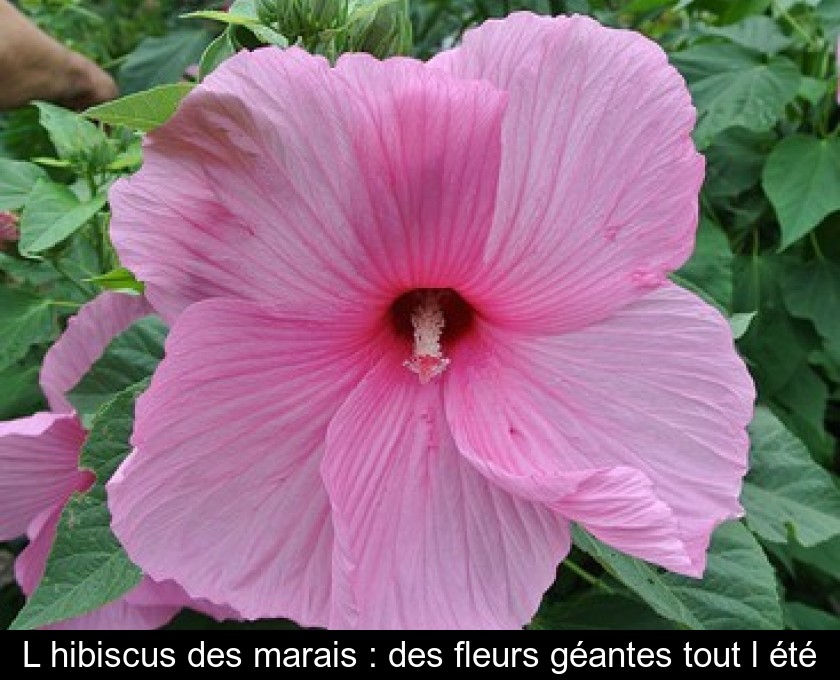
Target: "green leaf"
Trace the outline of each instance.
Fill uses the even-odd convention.
[[[110,515],[107,505],[105,485],[118,465],[129,454],[135,401],[149,384],[144,381],[120,393],[98,413],[81,453],[80,466],[92,471],[97,478],[94,484],[85,494],[75,493],[63,509],[42,580],[10,628],[24,630],[37,628],[90,612],[118,598],[136,586],[142,578],[142,571],[129,560],[110,528]]]
[[[729,323],[732,331],[733,339],[737,340],[744,336],[748,330],[756,314],[754,311],[750,313],[735,313],[728,318]]]
[[[82,419],[83,423],[87,424],[100,407],[128,387],[146,378],[152,374],[163,356],[163,344],[168,330],[157,317],[149,316],[138,321],[111,341],[103,353],[77,385],[66,395]]]
[[[787,602],[784,610],[786,626],[790,629],[795,630],[835,630],[840,631],[840,617],[818,609],[796,602]]]
[[[120,125],[143,132],[147,132],[160,126],[171,118],[183,98],[195,87],[188,83],[176,83],[158,86],[146,91],[128,95],[117,100],[98,105],[84,112],[84,116],[112,125]]]
[[[788,267],[782,288],[786,307],[793,316],[812,322],[822,337],[829,341],[840,343],[840,272],[840,265],[828,260],[817,260],[810,262],[799,262]]]
[[[187,29],[174,31],[162,37],[148,37],[141,42],[136,50],[129,55],[118,74],[122,93],[130,94],[146,90],[155,86],[180,81],[187,66],[198,62],[202,54],[214,36],[203,29]]]
[[[828,399],[828,391],[825,381],[804,361],[787,382],[772,393],[766,401],[776,415],[794,435],[803,441],[815,459],[824,464],[829,464],[834,454],[834,439],[825,429],[825,416]]]
[[[101,288],[106,290],[127,291],[142,293],[144,290],[144,284],[136,279],[133,273],[124,267],[118,267],[102,275],[85,280],[96,284]]]
[[[785,387],[795,375],[807,367],[809,353],[820,347],[821,343],[811,324],[791,317],[781,299],[779,283],[788,264],[787,258],[762,256],[758,257],[737,257],[734,262],[735,279],[733,309],[739,312],[759,311],[746,333],[739,342],[739,347],[749,360],[763,397],[769,397]]]
[[[31,163],[0,158],[0,211],[8,211],[21,209],[33,187],[39,179],[46,178],[46,174],[43,169]]]
[[[836,580],[840,581],[840,538],[835,538],[807,549],[793,542],[789,544],[788,548],[793,558],[803,563],[815,568]]]
[[[763,187],[778,216],[782,234],[780,249],[784,249],[814,229],[826,216],[840,208],[840,138],[823,139],[802,135],[793,135],[781,141],[770,154],[763,173]]]
[[[103,192],[87,202],[82,202],[64,185],[58,184],[46,179],[41,179],[35,185],[21,215],[19,250],[22,255],[29,256],[36,255],[62,242],[83,226],[104,207],[107,201],[107,195]]]
[[[133,142],[123,151],[117,154],[113,161],[105,167],[110,172],[120,173],[126,171],[136,171],[142,165],[142,146],[140,140],[138,139]]]
[[[782,119],[787,105],[796,97],[800,80],[799,68],[789,59],[780,55],[766,59],[735,44],[701,44],[672,55],[672,60],[688,81],[698,113],[698,121],[694,136],[700,147],[706,147],[718,133],[730,128],[741,127],[756,131],[767,130]]]
[[[824,36],[830,41],[835,42],[840,32],[840,0],[822,0],[815,10],[821,22]]]
[[[0,286],[0,370],[4,369],[25,356],[32,345],[48,342],[55,337],[56,329],[54,316],[50,301],[39,296],[22,290]]]
[[[770,5],[772,0],[738,0],[734,2],[731,0],[724,0],[724,8],[721,17],[720,23],[725,24],[730,24],[741,20],[750,15],[759,15],[765,12]]]
[[[824,80],[822,80],[808,76],[803,76],[801,80],[798,95],[814,106],[818,105],[828,92],[828,83]]]
[[[575,544],[600,562],[605,569],[639,596],[659,615],[691,629],[780,629],[782,625],[782,613],[776,586],[775,574],[762,549],[749,531],[738,522],[729,522],[716,529],[709,549],[707,566],[703,579],[699,580],[659,571],[642,561],[617,552],[577,528],[574,532]]]
[[[228,28],[212,41],[208,46],[202,55],[199,64],[199,80],[202,80],[211,73],[222,63],[237,52],[237,46],[233,39],[232,33]]]
[[[677,273],[678,277],[691,283],[717,302],[724,309],[730,309],[732,302],[732,254],[727,237],[719,227],[704,216],[698,227],[694,251],[691,257]]]
[[[840,535],[840,492],[827,472],[814,462],[805,446],[795,437],[765,408],[759,407],[750,428],[751,442],[750,471],[745,481],[741,500],[747,512],[746,521],[751,530],[769,542],[785,543],[791,535],[804,547],[809,547]]]
[[[623,8],[623,11],[629,14],[647,13],[662,8],[672,6],[677,4],[677,0],[632,0],[627,6]]]
[[[769,17],[760,15],[747,17],[740,22],[721,27],[711,26],[701,28],[701,34],[724,38],[744,48],[768,55],[773,55],[786,49],[791,46],[793,41],[783,33],[776,21]]]
[[[206,19],[221,22],[230,25],[249,27],[261,24],[258,18],[244,15],[239,13],[210,10],[201,10],[182,15],[181,18],[186,19]]]
[[[34,350],[28,353],[25,358],[0,370],[0,420],[9,420],[28,415],[41,409],[45,405],[39,382],[40,365],[43,358],[43,352]]]
[[[66,160],[75,160],[88,155],[94,150],[100,148],[108,148],[108,141],[104,133],[93,124],[79,115],[55,105],[43,102],[35,102],[39,112],[41,125],[46,129],[53,144],[60,158]]]
[[[607,593],[593,589],[571,598],[555,604],[544,605],[529,626],[530,629],[543,630],[659,630],[676,628],[671,622],[659,616],[648,606],[627,594],[621,593]]]
[[[756,132],[742,128],[732,128],[719,133],[706,151],[707,165],[703,191],[713,199],[734,197],[758,185],[761,180],[761,175],[767,156],[777,139],[776,135],[770,132]]]

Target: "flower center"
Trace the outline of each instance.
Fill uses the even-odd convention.
[[[473,310],[463,298],[452,289],[416,289],[402,295],[391,305],[391,315],[396,333],[412,344],[411,356],[402,364],[418,376],[422,385],[443,373],[451,360],[444,355],[444,349],[464,334],[472,324]]]

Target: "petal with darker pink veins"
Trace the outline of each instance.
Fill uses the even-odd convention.
[[[359,339],[342,326],[321,320],[289,319],[251,302],[217,299],[195,304],[180,316],[167,340],[165,357],[146,392],[138,402],[133,443],[136,448],[107,485],[114,530],[133,561],[155,580],[176,580],[191,597],[233,607],[246,618],[287,616],[305,625],[327,625],[329,612],[333,531],[328,500],[319,472],[328,422],[350,390],[373,363],[378,345],[369,338]]]
[[[44,511],[60,507],[78,486],[89,480],[89,474],[78,470],[78,455],[86,435],[77,418],[69,414],[38,413],[32,416],[0,423],[0,535],[0,540],[8,540],[24,534],[35,517]]]
[[[335,530],[333,614],[329,626],[344,628],[518,628],[531,620],[544,592],[554,580],[556,566],[569,550],[568,522],[540,504],[517,498],[478,473],[459,456],[446,424],[439,381],[421,387],[395,356],[385,356],[343,405],[330,426],[322,471],[332,504]]]
[[[754,386],[734,348],[728,323],[717,312],[690,293],[668,285],[621,310],[611,318],[578,332],[549,337],[520,336],[496,329],[483,328],[483,339],[455,347],[446,387],[447,415],[460,450],[483,474],[520,496],[544,502],[614,547],[679,572],[697,576],[703,572],[710,534],[719,523],[742,514],[738,499],[747,464],[748,440],[745,428],[753,412]]]
[[[604,28],[589,18],[579,16],[551,19],[521,12],[500,21],[489,21],[466,34],[463,45],[434,59],[430,64],[466,79],[486,79],[509,94],[509,102],[503,125],[501,174],[495,216],[487,247],[489,271],[481,272],[470,294],[494,320],[514,328],[553,332],[573,330],[603,318],[663,283],[667,274],[682,265],[693,248],[698,211],[698,191],[703,180],[704,162],[690,139],[696,116],[684,80],[668,62],[664,50],[637,32]]]
[[[242,53],[228,60],[186,98],[171,121],[147,136],[143,167],[134,177],[118,181],[110,192],[113,240],[123,262],[145,282],[148,298],[169,322],[190,303],[214,296],[239,297],[301,311],[313,307],[359,313],[384,304],[404,287],[452,285],[478,267],[491,222],[500,162],[501,123],[506,97],[486,82],[466,82],[407,58],[380,62],[361,55],[342,57],[336,67],[299,49],[271,49]]]

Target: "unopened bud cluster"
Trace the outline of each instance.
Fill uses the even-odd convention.
[[[368,52],[380,58],[406,53],[411,45],[411,28],[407,0],[258,0],[256,8],[260,22],[281,34],[292,44],[300,44],[310,50],[333,58],[344,52]]]

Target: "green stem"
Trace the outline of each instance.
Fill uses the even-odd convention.
[[[818,260],[823,261],[825,260],[825,257],[818,242],[815,232],[811,231],[809,234],[810,241],[815,254]]]
[[[776,0],[772,0],[772,6],[775,12],[786,20],[791,27],[804,38],[804,39],[809,46],[813,44],[814,40],[796,19],[789,14],[787,10],[781,7]]]
[[[51,306],[68,308],[76,310],[82,307],[82,304],[68,301],[51,300],[47,302]]]
[[[616,591],[604,583],[598,578],[591,574],[568,558],[564,560],[563,565],[582,579],[591,585],[604,591],[610,594],[614,594]]]

